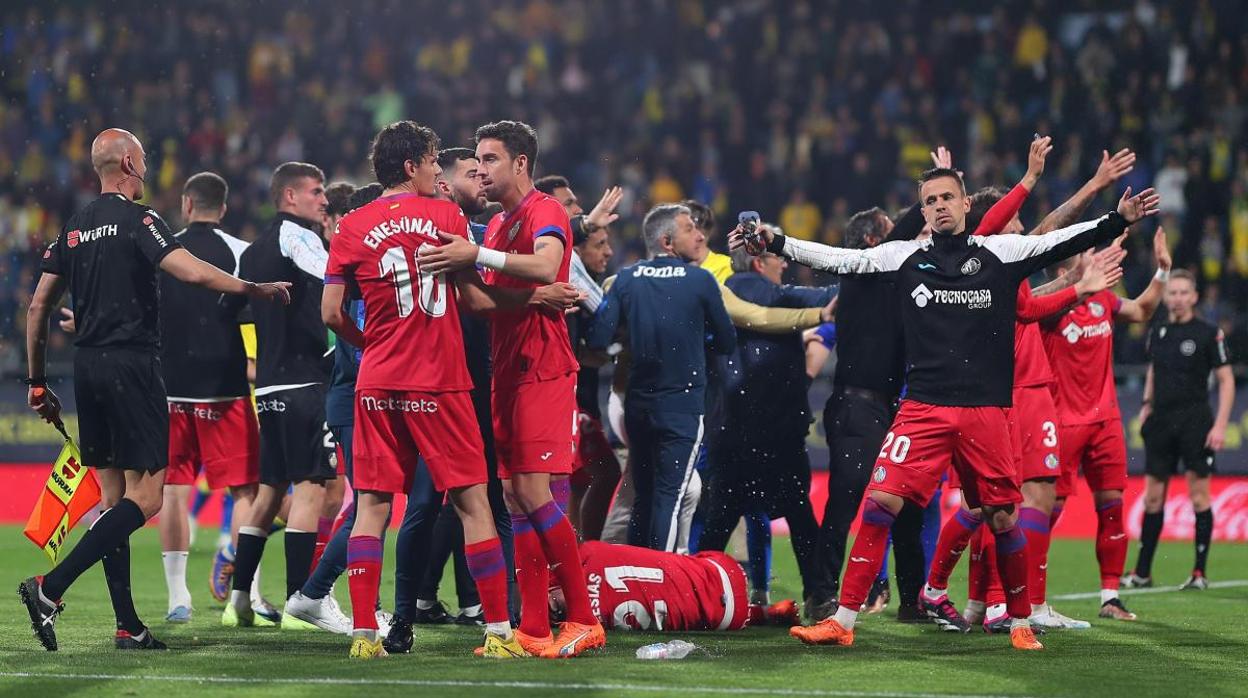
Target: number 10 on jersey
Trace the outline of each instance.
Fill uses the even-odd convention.
[[[430,273],[420,269],[419,262],[412,258],[409,265],[408,251],[402,247],[393,247],[384,251],[379,264],[379,275],[383,277],[389,275],[395,289],[398,313],[401,318],[409,316],[413,311],[416,304],[412,288],[412,275],[410,270],[414,265],[419,285],[419,307],[426,314],[433,317],[442,317],[447,311],[447,281],[444,273]],[[435,246],[423,242],[416,253]]]

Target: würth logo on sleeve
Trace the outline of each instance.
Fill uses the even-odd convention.
[[[83,231],[74,230],[67,233],[66,243],[68,247],[74,248],[81,244],[88,243],[106,237],[115,237],[118,233],[118,226],[114,224],[100,226],[91,230]]]

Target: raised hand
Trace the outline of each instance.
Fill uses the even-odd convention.
[[[1109,187],[1120,178],[1132,171],[1136,160],[1135,152],[1124,148],[1116,153],[1111,157],[1107,151],[1103,151],[1101,163],[1091,181],[1099,191]]]
[[[586,220],[594,230],[608,226],[618,220],[619,216],[615,211],[623,197],[623,189],[619,186],[614,186],[607,189],[592,210],[586,216]]]
[[[1172,266],[1172,261],[1170,253],[1168,249],[1166,234],[1162,226],[1158,226],[1154,236],[1153,243],[1154,255],[1159,269],[1163,271],[1169,271]]]
[[[935,168],[953,169],[952,153],[944,146],[939,146],[935,151],[930,153]]]
[[[1117,207],[1117,212],[1121,215],[1131,224],[1158,213],[1160,199],[1154,188],[1149,188],[1134,196],[1131,195],[1131,188],[1127,186]]]
[[[1123,273],[1120,263],[1122,256],[1091,253],[1084,252],[1088,262],[1079,280],[1075,285],[1077,292],[1083,296],[1090,295],[1114,286],[1122,279]]]
[[[1051,136],[1045,136],[1034,139],[1030,145],[1028,159],[1028,167],[1024,179],[1024,184],[1030,184],[1029,188],[1033,187],[1043,173],[1048,154],[1053,148]]]

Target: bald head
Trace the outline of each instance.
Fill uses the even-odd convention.
[[[130,156],[132,160],[136,162],[142,160],[142,146],[138,139],[131,133],[122,129],[111,128],[103,131],[93,141],[91,151],[91,158],[93,169],[102,177],[114,175],[121,171],[122,164],[126,156]]]

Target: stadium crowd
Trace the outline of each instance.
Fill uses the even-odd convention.
[[[1248,290],[1248,163],[1244,102],[1248,12],[1236,3],[1069,2],[1060,11],[1039,0],[986,6],[982,15],[953,9],[959,3],[937,2],[934,23],[918,22],[913,12],[873,13],[866,5],[803,2],[723,5],[696,1],[624,3],[542,0],[442,5],[439,23],[422,22],[420,4],[364,0],[345,15],[332,5],[259,5],[239,14],[218,1],[159,7],[123,0],[108,7],[10,4],[3,14],[0,53],[9,69],[0,83],[0,281],[0,368],[20,372],[23,310],[35,276],[37,252],[94,192],[86,151],[94,134],[114,123],[135,124],[149,149],[149,203],[173,217],[182,181],[197,170],[217,170],[233,185],[225,225],[250,240],[272,212],[265,194],[273,162],[314,161],[334,180],[367,181],[365,144],[378,127],[409,115],[435,127],[448,143],[470,142],[470,127],[501,113],[530,122],[542,133],[542,171],[568,174],[588,196],[618,182],[624,188],[615,267],[643,257],[640,217],[654,204],[689,198],[709,202],[720,216],[754,208],[794,237],[838,244],[850,213],[877,203],[894,212],[912,201],[912,182],[937,144],[949,145],[972,186],[1015,182],[1026,167],[1023,155],[1033,130],[1055,135],[1054,159],[1024,213],[1037,219],[1070,195],[1106,148],[1131,147],[1140,157],[1125,183],[1138,190],[1155,181],[1178,267],[1191,268],[1201,282],[1201,314],[1225,328],[1233,346],[1244,347]],[[1128,288],[1143,287],[1152,268],[1144,237],[1125,264]],[[1143,361],[1142,328],[1117,343],[1119,360]],[[68,341],[54,332],[52,357],[66,359]],[[647,37],[648,51],[630,50],[639,36]],[[786,273],[809,282],[805,267]]]

